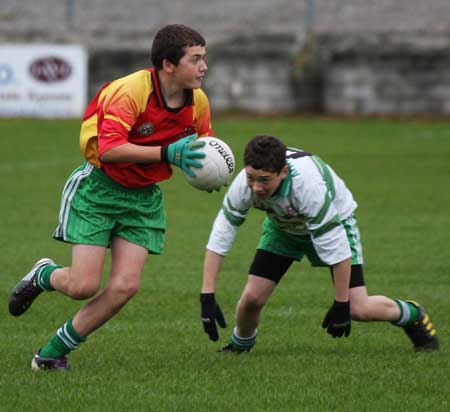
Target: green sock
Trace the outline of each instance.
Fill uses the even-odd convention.
[[[55,270],[63,267],[59,265],[47,265],[42,268],[37,274],[37,282],[38,284],[43,290],[48,291],[54,291],[55,289],[51,286],[50,279],[51,275],[54,271]]]
[[[56,335],[51,338],[47,345],[40,350],[39,355],[44,357],[57,358],[62,357],[78,347],[80,343],[84,342],[86,338],[79,335],[75,330],[72,325],[72,320],[70,320],[57,330]]]
[[[418,318],[419,312],[418,308],[410,302],[406,302],[398,299],[394,299],[400,310],[400,316],[398,320],[392,323],[397,326],[405,326],[413,322]]]

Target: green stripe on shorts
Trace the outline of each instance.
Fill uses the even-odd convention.
[[[356,217],[352,214],[347,218],[342,221],[342,223],[345,229],[350,246],[351,252],[352,265],[363,264],[363,256],[362,247],[359,229],[357,223]]]

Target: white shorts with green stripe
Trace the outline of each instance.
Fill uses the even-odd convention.
[[[264,250],[276,254],[293,258],[294,260],[301,261],[305,255],[313,266],[323,267],[328,265],[321,260],[316,251],[310,235],[305,235],[301,236],[288,233],[281,230],[267,217],[263,224],[263,231],[257,249]],[[345,230],[351,252],[351,265],[363,265],[363,255],[360,234],[355,216],[353,214],[341,221]]]

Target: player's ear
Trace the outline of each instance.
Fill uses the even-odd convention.
[[[163,58],[162,67],[163,71],[167,72],[168,73],[173,73],[173,70],[174,72],[176,66],[172,63],[166,58],[164,60]]]
[[[282,179],[286,178],[287,174],[288,176],[289,169],[288,165],[285,165],[283,169],[281,170],[280,175]]]

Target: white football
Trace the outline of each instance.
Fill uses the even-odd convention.
[[[199,159],[203,166],[202,168],[192,168],[192,170],[197,176],[192,177],[184,173],[187,180],[192,186],[198,189],[207,191],[218,190],[223,186],[229,184],[235,168],[235,161],[234,156],[229,146],[221,140],[215,137],[200,137],[196,141],[205,141],[205,147],[197,149],[204,152],[206,156],[202,159]]]

